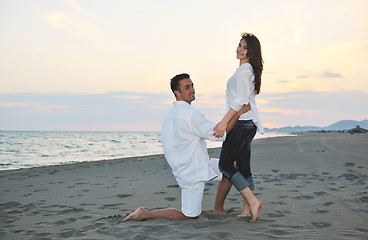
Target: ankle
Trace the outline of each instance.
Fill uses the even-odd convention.
[[[224,207],[214,207],[214,211],[224,211]]]

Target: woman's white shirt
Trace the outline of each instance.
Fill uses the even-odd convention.
[[[256,95],[254,91],[255,87],[254,82],[254,74],[252,66],[248,63],[244,63],[236,69],[236,71],[231,78],[227,81],[226,100],[227,112],[231,108],[238,112],[244,104],[250,103],[251,110],[243,114],[239,118],[239,120],[252,120],[257,127],[258,131],[263,134],[264,130],[256,105],[255,99]]]

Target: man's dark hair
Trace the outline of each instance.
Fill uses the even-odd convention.
[[[171,89],[174,94],[175,95],[174,91],[176,90],[180,91],[179,86],[179,81],[183,80],[184,79],[188,79],[190,78],[189,74],[185,73],[181,73],[183,74],[179,74],[172,78],[170,82]]]

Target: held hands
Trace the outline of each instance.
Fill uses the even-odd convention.
[[[227,124],[226,122],[222,121],[221,121],[214,127],[213,131],[214,131],[213,135],[218,138],[224,137],[223,136],[226,130]]]
[[[225,120],[230,118],[228,117],[228,115],[232,115],[228,113],[224,118],[224,119],[217,124],[214,128],[213,131],[214,131],[213,135],[218,138],[222,138],[225,132],[225,131],[230,132],[233,127],[240,116],[241,115],[245,113],[251,109],[250,104],[249,102],[247,105],[243,105],[243,107],[234,115],[232,116],[230,120]],[[233,115],[235,112],[233,109],[234,112]]]

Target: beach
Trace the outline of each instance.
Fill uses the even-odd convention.
[[[295,136],[259,139],[252,142],[252,170],[255,183],[255,196],[263,201],[260,217],[255,223],[249,223],[250,217],[236,217],[241,212],[242,202],[240,195],[233,186],[226,200],[225,207],[230,212],[225,215],[212,215],[218,181],[211,181],[206,184],[201,217],[195,220],[179,221],[172,221],[165,219],[158,219],[139,222],[131,221],[120,223],[120,220],[140,206],[150,209],[172,207],[180,209],[180,191],[171,170],[162,154],[141,157],[137,157],[15,170],[0,171],[0,239],[144,239],[368,239],[368,134],[355,134],[331,132],[309,132]],[[209,149],[210,157],[219,158],[220,148]]]

